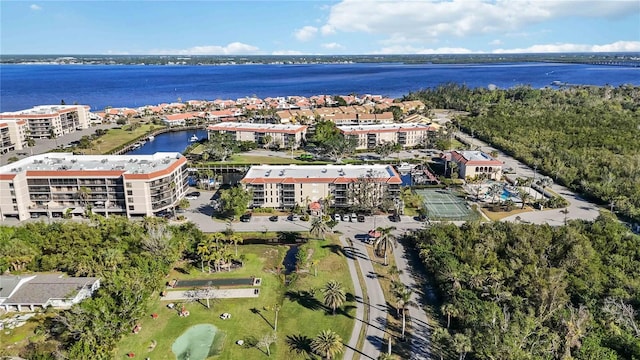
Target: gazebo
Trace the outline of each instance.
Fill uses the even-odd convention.
[[[308,207],[310,214],[316,216],[320,215],[322,209],[322,205],[318,202],[317,201],[309,204]]]

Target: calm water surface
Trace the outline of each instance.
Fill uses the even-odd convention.
[[[410,92],[451,82],[474,87],[486,87],[491,84],[504,88],[520,85],[529,85],[535,88],[547,87],[554,81],[576,84],[605,85],[640,84],[640,68],[575,64],[531,63],[440,65],[427,64],[411,65],[395,63],[375,63],[371,64],[256,65],[196,66],[88,65],[0,65],[0,111],[15,111],[42,104],[77,103],[90,105],[93,110],[103,110],[106,106],[119,107],[135,107],[190,99],[213,100],[217,98],[232,99],[255,95],[261,98],[279,96],[301,95],[378,94],[397,98]]]

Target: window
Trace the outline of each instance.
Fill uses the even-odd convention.
[[[135,201],[134,200],[133,198],[128,198],[128,200],[127,201],[131,203]]]
[[[14,188],[14,184],[13,183],[9,183],[9,188],[12,189]]]
[[[131,188],[132,186],[133,185],[129,182],[127,182],[126,185],[127,188]]]
[[[13,206],[13,210],[16,211],[18,211],[18,207],[17,206]]]
[[[133,194],[132,195],[132,190],[127,190],[127,195],[132,196]]]
[[[133,211],[134,210],[134,206],[133,205],[129,205],[128,207],[130,211]]]

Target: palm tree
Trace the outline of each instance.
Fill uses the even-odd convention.
[[[456,317],[459,313],[459,311],[454,305],[450,303],[447,303],[441,306],[441,312],[447,316],[447,329],[449,329],[450,325],[450,321],[452,316]]]
[[[76,193],[77,198],[82,202],[84,208],[86,209],[87,207],[89,197],[92,191],[88,188],[83,186],[81,187],[80,187]]]
[[[323,289],[324,295],[324,304],[332,309],[333,315],[335,315],[336,309],[342,305],[346,299],[345,293],[342,287],[341,283],[335,280],[331,280],[327,283],[326,283]]]
[[[531,197],[531,196],[527,190],[522,189],[518,189],[518,193],[520,198],[522,202],[522,208],[523,210],[527,203],[527,202]]]
[[[490,185],[488,192],[492,199],[492,204],[495,204],[496,200],[496,197],[501,194],[502,194],[503,189],[501,185],[497,183]]]
[[[314,218],[311,224],[310,230],[310,234],[316,238],[321,239],[329,232],[329,229],[325,222],[324,223],[320,217],[314,217]]]
[[[377,227],[376,231],[380,232],[380,236],[375,240],[374,247],[377,253],[384,252],[384,266],[388,265],[387,258],[388,250],[396,245],[397,242],[395,236],[391,232],[397,228],[392,226],[390,227]]]
[[[397,280],[397,276],[403,274],[403,270],[399,269],[396,265],[392,265],[389,269],[388,273],[391,275],[392,279]]]
[[[237,235],[232,235],[229,237],[229,241],[234,244],[235,248],[235,256],[238,257],[238,246],[237,248],[238,243],[243,243],[244,240],[241,236]]]
[[[397,302],[396,304],[397,308],[402,310],[402,338],[405,339],[406,319],[406,311],[408,306],[412,304],[411,297],[413,293],[410,289],[405,288],[400,291],[396,293],[396,298]]]
[[[208,240],[205,240],[197,244],[197,253],[200,257],[201,261],[201,269],[204,274],[204,262],[208,255],[209,255],[210,251]]]
[[[343,350],[344,345],[343,344],[342,339],[338,334],[331,330],[324,330],[313,339],[311,343],[311,347],[312,351],[328,360],[332,359],[334,355],[341,353]]]
[[[313,266],[314,270],[314,276],[317,277],[318,270],[319,260],[315,259],[311,261],[311,265]]]
[[[459,360],[464,360],[466,354],[472,350],[471,345],[471,339],[467,336],[461,333],[458,333],[453,336],[453,346],[455,350],[459,355]]]

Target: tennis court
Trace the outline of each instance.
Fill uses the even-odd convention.
[[[417,189],[414,190],[416,194],[422,197],[424,205],[428,213],[429,219],[434,220],[459,221],[470,221],[478,218],[478,213],[470,209],[463,198],[459,197],[456,193],[449,190],[437,189]]]

